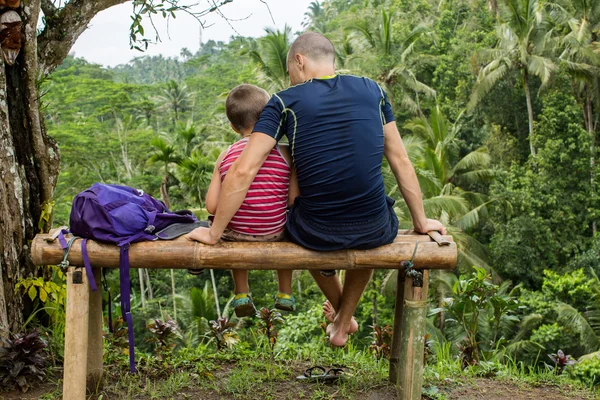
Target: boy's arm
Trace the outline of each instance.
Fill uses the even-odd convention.
[[[288,206],[290,207],[294,204],[295,198],[299,196],[300,192],[298,184],[296,171],[288,144],[280,144],[279,147],[283,156],[291,167],[291,172],[289,184],[288,201]]]
[[[205,205],[208,212],[213,215],[215,214],[217,209],[218,199],[221,187],[220,166],[225,156],[226,152],[227,151],[223,151],[219,156],[215,163],[213,174],[207,193]]]
[[[446,228],[439,221],[426,218],[423,206],[422,195],[416,174],[405,148],[396,125],[395,120],[384,125],[384,154],[394,174],[403,197],[410,211],[412,218],[415,231],[422,233],[430,231],[438,231],[442,234],[446,234]]]

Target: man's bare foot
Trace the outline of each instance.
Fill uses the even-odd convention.
[[[348,327],[340,326],[334,322],[327,326],[327,332],[329,337],[329,341],[331,345],[338,347],[344,347],[348,340],[349,335],[348,334]]]
[[[330,323],[334,322],[336,314],[335,310],[331,303],[327,299],[327,301],[323,303],[323,312],[326,318]],[[348,334],[352,334],[356,332],[359,327],[356,320],[353,316],[348,330]],[[328,336],[330,333],[330,328],[333,324],[329,324],[326,329]]]

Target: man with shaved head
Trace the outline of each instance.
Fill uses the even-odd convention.
[[[335,74],[335,49],[328,39],[318,33],[308,32],[299,36],[289,49],[287,65],[292,87],[273,95],[263,111],[244,152],[230,168],[221,190],[213,227],[204,229],[194,238],[208,244],[216,243],[241,204],[260,167],[276,143],[285,135],[289,143],[301,193],[289,212],[287,228],[290,239],[303,246],[317,251],[329,251],[343,249],[369,249],[392,243],[398,232],[398,220],[393,209],[394,200],[386,196],[381,170],[383,156],[387,159],[411,214],[415,231],[422,233],[435,230],[445,234],[446,230],[440,222],[425,217],[419,183],[397,129],[391,106],[385,93],[377,83],[367,78]],[[343,288],[334,271],[310,271],[328,300],[323,309],[332,323],[328,328],[330,344],[344,346],[350,334],[358,329],[353,313],[372,274],[372,270],[348,270]]]

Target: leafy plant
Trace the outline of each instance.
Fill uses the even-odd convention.
[[[390,355],[391,347],[392,331],[392,327],[388,325],[384,326],[383,328],[376,325],[370,327],[374,330],[372,331],[373,340],[369,347],[369,351],[376,356],[377,359],[379,360],[383,358],[389,359]]]
[[[563,372],[566,367],[575,365],[577,361],[572,359],[571,355],[565,355],[561,349],[557,353],[548,355],[549,358],[553,361],[554,365],[554,369],[559,376]]]
[[[15,384],[25,393],[32,385],[32,380],[42,382],[46,375],[45,368],[47,364],[47,355],[45,351],[47,344],[36,329],[30,333],[24,333],[13,335],[7,339],[2,339],[2,345],[0,348],[0,378],[3,384],[11,386]]]
[[[270,348],[272,354],[277,341],[278,332],[276,326],[278,324],[282,324],[284,321],[280,313],[275,309],[269,309],[263,306],[256,315],[259,319],[260,329],[259,331],[265,335],[268,341]]]
[[[234,347],[240,340],[239,339],[236,332],[233,329],[233,324],[229,322],[225,316],[216,320],[210,320],[211,328],[210,333],[211,337],[215,339],[217,346],[217,351],[225,350],[225,349]]]
[[[108,365],[116,361],[126,363],[129,355],[128,340],[128,329],[122,317],[112,319],[112,328],[113,332],[105,332],[104,336],[104,340],[106,344],[106,348],[104,353],[105,361]],[[109,325],[106,317],[104,321],[105,327]]]
[[[155,319],[153,323],[147,325],[148,329],[155,335],[148,339],[148,342],[155,344],[155,353],[160,357],[164,357],[171,353],[176,345],[175,340],[179,335],[177,322],[169,318],[164,322],[159,319]]]
[[[510,294],[506,294],[510,282],[498,286],[492,283],[488,274],[483,268],[474,267],[475,271],[469,276],[461,276],[452,289],[453,297],[444,299],[444,307],[436,308],[431,311],[432,315],[444,313],[448,332],[459,351],[463,368],[479,363],[482,350],[495,350],[504,338],[503,332],[508,331],[518,319],[514,314],[518,306],[517,300]]]
[[[582,381],[591,387],[600,385],[600,353],[597,353],[595,356],[582,358],[573,368],[569,369],[569,372],[571,376]]]

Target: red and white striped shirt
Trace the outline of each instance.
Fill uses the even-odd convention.
[[[230,222],[228,228],[236,232],[249,235],[267,235],[281,232],[284,229],[287,217],[286,213],[291,169],[287,161],[280,152],[279,147],[275,146],[266,159],[250,187],[243,203]],[[230,167],[241,154],[248,142],[249,138],[244,138],[230,146],[219,167],[221,182],[223,182]]]

